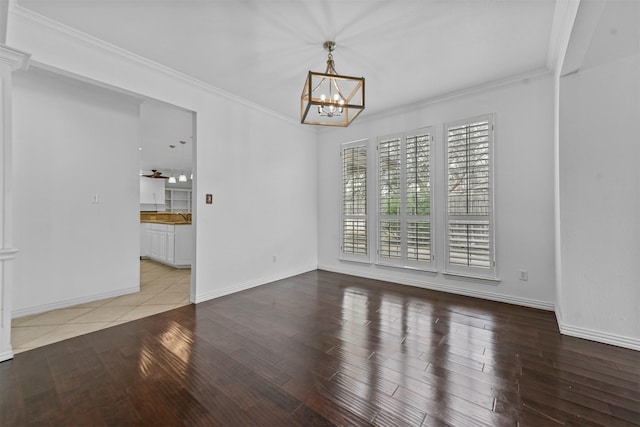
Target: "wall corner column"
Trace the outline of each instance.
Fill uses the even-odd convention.
[[[13,245],[12,226],[13,228],[12,215],[12,102],[11,96],[12,86],[11,76],[13,71],[20,69],[27,69],[30,61],[30,55],[2,44],[0,44],[0,163],[1,167],[0,176],[0,240],[2,244],[0,251],[0,362],[13,358],[13,353],[11,345],[12,287],[12,262],[18,251]]]

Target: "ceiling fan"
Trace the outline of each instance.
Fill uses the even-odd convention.
[[[161,172],[157,170],[153,169],[151,170],[152,174],[144,175],[141,176],[152,178],[160,178],[166,179],[170,178],[166,176],[162,176],[162,172]]]

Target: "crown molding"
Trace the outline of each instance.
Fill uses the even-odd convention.
[[[544,78],[552,77],[553,73],[545,67],[537,69],[503,78],[466,88],[438,95],[413,103],[404,105],[387,110],[373,113],[365,116],[364,112],[359,118],[358,124],[371,121],[377,121],[387,117],[409,112],[426,107],[430,105],[436,104],[486,92],[504,87],[507,87]],[[329,132],[334,129],[325,129],[324,132]]]
[[[27,53],[13,48],[6,45],[0,44],[0,62],[8,65],[12,71],[14,70],[21,69],[26,70],[30,64],[31,55]]]
[[[78,43],[84,44],[92,49],[142,67],[198,89],[214,95],[222,97],[296,126],[300,126],[300,122],[268,108],[209,84],[174,69],[148,59],[139,55],[49,18],[16,4],[11,9],[9,15],[9,21],[11,25],[20,25],[21,21],[41,26],[58,33]],[[42,68],[56,69],[58,68],[39,62]]]

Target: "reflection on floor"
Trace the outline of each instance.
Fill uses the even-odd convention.
[[[190,269],[177,269],[147,260],[141,260],[140,267],[141,292],[92,302],[39,314],[12,319],[11,340],[14,354],[84,334],[180,307],[189,304],[190,278]]]

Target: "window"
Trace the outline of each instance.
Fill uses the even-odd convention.
[[[428,268],[432,264],[431,218],[430,214],[431,208],[431,128],[425,128],[411,133],[388,136],[378,139],[378,264],[418,268]]]
[[[342,162],[342,215],[341,238],[341,259],[369,261],[368,239],[367,194],[367,140],[343,144],[341,152]]]
[[[493,136],[493,115],[488,115],[469,120],[447,124],[445,128],[447,143],[447,209],[446,232],[446,272],[495,277],[494,244],[492,166]]]

